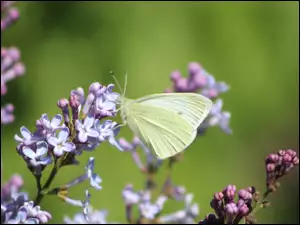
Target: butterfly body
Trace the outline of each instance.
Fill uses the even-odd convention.
[[[165,93],[161,94],[155,94],[134,100],[128,99],[124,97],[120,97],[121,111],[121,117],[124,124],[128,124],[129,127],[147,147],[155,153],[159,159],[164,159],[170,157],[184,150],[192,143],[195,138],[197,133],[197,129],[211,109],[212,103],[209,99],[199,94],[193,93]]]

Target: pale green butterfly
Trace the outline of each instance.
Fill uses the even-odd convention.
[[[165,93],[148,95],[144,97],[134,100],[125,98],[125,94],[127,81],[127,75],[125,78],[125,87],[123,92],[115,77],[113,76],[122,93],[117,102],[122,106],[118,110],[119,112],[120,109],[123,122],[122,126],[127,124],[132,131],[143,143],[146,147],[154,152],[159,159],[165,159],[173,156],[183,151],[193,142],[196,137],[198,128],[210,111],[212,106],[212,101],[206,97],[196,93]]]

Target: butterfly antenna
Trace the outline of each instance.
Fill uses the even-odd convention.
[[[128,72],[126,72],[125,77],[125,83],[124,88],[123,97],[125,97],[126,90],[127,84],[127,76]]]
[[[116,83],[121,93],[123,93],[123,91],[115,76],[114,75],[113,71],[110,71],[111,76],[112,76]]]

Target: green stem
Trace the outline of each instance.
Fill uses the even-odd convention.
[[[262,199],[260,201],[256,202],[255,206],[252,212],[251,213],[253,216],[259,209],[263,208],[263,203],[271,192],[270,190],[266,190],[263,195]]]
[[[55,164],[46,182],[43,186],[39,191],[35,200],[35,205],[39,205],[41,201],[46,194],[45,190],[47,190],[51,184],[56,175],[58,171],[58,167],[56,163]]]
[[[37,185],[38,193],[41,191],[42,187],[41,186],[41,181],[40,183],[41,179],[41,175],[35,175]]]

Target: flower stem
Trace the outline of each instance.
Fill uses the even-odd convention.
[[[35,205],[39,205],[44,196],[48,193],[44,191],[47,190],[51,184],[56,175],[58,171],[59,166],[58,168],[58,166],[56,162],[46,182],[43,186],[38,192],[37,196],[35,200]]]

